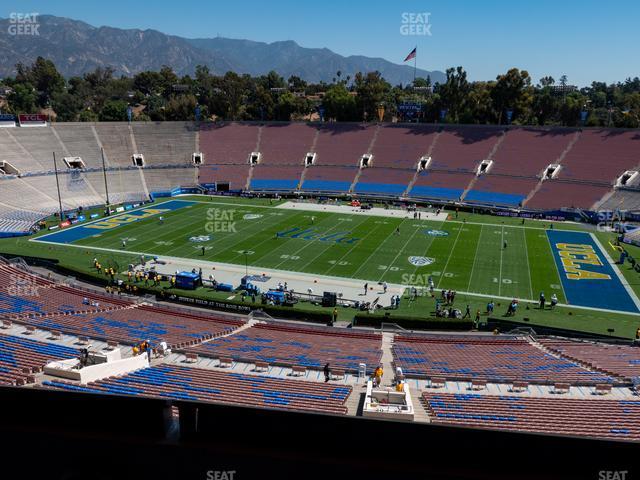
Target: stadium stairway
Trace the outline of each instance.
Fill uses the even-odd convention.
[[[407,188],[403,194],[403,196],[408,196],[415,184],[419,176],[419,171],[416,167],[416,171],[412,179],[408,184]],[[433,151],[436,146],[439,139],[443,131],[438,131],[435,136],[433,140],[430,145],[428,151],[426,155],[427,158],[431,157]]]
[[[504,131],[499,139],[495,143],[492,149],[486,158],[488,160],[492,160],[496,152],[506,137],[506,133]],[[460,198],[463,202],[467,195],[474,187],[476,183],[480,177],[477,174],[469,183],[465,189],[462,193]]]
[[[581,131],[576,131],[573,137],[567,146],[557,159],[553,163],[561,165],[562,161],[571,150],[580,137]],[[539,181],[535,188],[534,188],[522,202],[522,207],[526,206],[529,201],[536,195],[541,188],[544,181],[542,175]]]
[[[364,153],[371,153],[374,147],[381,127],[377,126],[374,133],[366,152]],[[354,192],[357,184],[362,173],[363,169],[360,167],[349,189],[349,193]],[[375,156],[373,159],[373,165],[375,165]]]

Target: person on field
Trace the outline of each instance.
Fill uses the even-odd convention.
[[[551,298],[550,308],[553,309],[555,308],[558,302],[558,299],[556,294],[554,293]]]
[[[494,307],[494,303],[492,299],[487,305],[487,312],[489,315],[493,314]]]

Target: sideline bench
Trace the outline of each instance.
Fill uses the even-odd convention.
[[[597,395],[605,395],[611,393],[612,389],[612,385],[610,384],[596,384],[595,387],[594,393]]]
[[[509,391],[517,393],[528,391],[529,383],[525,381],[514,381],[512,384],[511,390]]]
[[[233,361],[231,357],[219,357],[219,364],[218,366],[222,368],[228,368],[232,367]]]
[[[432,377],[430,380],[429,387],[432,388],[442,388],[446,386],[446,379],[442,377]]]
[[[306,375],[307,370],[306,367],[302,366],[292,366],[292,370],[291,375],[294,376],[302,376]]]
[[[254,371],[257,372],[268,372],[269,366],[270,365],[266,362],[262,361],[256,361],[254,364]]]
[[[474,390],[482,390],[486,389],[487,384],[486,380],[475,379],[471,381],[471,389]]]
[[[184,362],[187,363],[197,363],[198,359],[198,355],[195,353],[186,353]]]
[[[570,389],[570,384],[566,383],[555,383],[554,386],[553,393],[560,394],[564,394],[569,393]]]

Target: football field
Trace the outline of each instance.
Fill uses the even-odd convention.
[[[395,284],[425,286],[430,276],[437,289],[449,289],[481,295],[536,300],[542,291],[548,300],[555,292],[559,302],[624,311],[638,311],[631,294],[620,284],[613,267],[588,233],[557,229],[550,232],[540,223],[530,222],[526,225],[455,221],[431,221],[402,218],[377,217],[364,214],[342,214],[317,211],[284,209],[274,206],[221,201],[172,200],[39,237],[35,241],[61,243],[104,251],[123,251],[146,255],[181,257],[280,270]],[[566,257],[599,259],[600,267],[590,260],[593,271],[578,266],[572,271]],[[610,303],[593,302],[602,284],[611,288]],[[576,251],[577,247],[594,249],[593,254]],[[574,278],[588,272],[590,278]],[[569,248],[568,254],[557,249]],[[573,235],[567,241],[562,235]],[[600,272],[596,267],[610,269]]]

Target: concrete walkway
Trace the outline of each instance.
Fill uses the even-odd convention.
[[[202,277],[206,285],[211,274],[218,283],[232,284],[234,288],[241,284],[241,279],[247,274],[259,277],[260,281],[251,281],[264,292],[270,289],[278,289],[279,285],[287,283],[287,288],[306,295],[310,288],[313,295],[322,296],[324,291],[340,293],[344,300],[371,302],[377,299],[379,304],[383,306],[390,306],[392,295],[402,295],[404,291],[404,286],[397,284],[388,284],[387,292],[383,292],[383,285],[362,279],[356,279],[308,274],[296,272],[258,267],[237,265],[194,259],[160,256],[157,262],[153,261],[147,262],[147,266],[155,267],[156,272],[166,275],[173,275],[178,271],[189,271],[202,269]],[[234,292],[229,292],[229,300],[241,298]],[[364,289],[364,283],[368,283],[369,288],[365,296]]]

